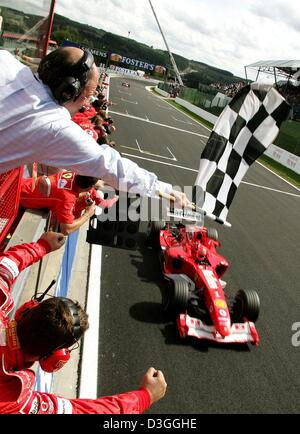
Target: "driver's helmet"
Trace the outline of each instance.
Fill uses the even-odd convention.
[[[188,239],[191,245],[191,252],[194,258],[194,259],[201,260],[205,257],[207,251],[204,245],[201,243],[202,233],[199,226],[195,225],[187,225],[186,227],[186,231]]]
[[[197,235],[201,235],[200,226],[199,228],[199,226],[190,224],[191,225],[186,225],[186,233],[188,238],[191,243],[197,240],[201,239],[201,236],[200,237]]]
[[[192,245],[191,251],[192,253],[193,258],[196,260],[202,260],[206,257],[207,253],[207,248],[202,244],[200,240],[195,240]]]

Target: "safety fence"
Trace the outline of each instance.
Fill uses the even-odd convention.
[[[23,176],[24,167],[18,167],[20,168],[13,169],[0,175],[0,244],[1,244],[9,232],[13,224],[18,212],[20,195],[21,185],[21,180]]]
[[[278,136],[275,142],[276,145],[297,156],[300,157],[300,122],[295,120],[289,120],[288,122],[284,122],[282,126]]]
[[[231,99],[219,93],[214,93],[206,92],[191,88],[182,88],[179,93],[179,97],[203,109],[204,109],[217,116],[219,116],[223,109],[228,103]]]
[[[198,89],[186,87],[181,87],[179,93],[176,93],[178,97],[202,109],[204,109],[214,115],[219,116],[223,109],[228,103],[232,99],[225,95],[215,91],[207,86],[202,88]],[[157,84],[159,88],[167,92],[171,95],[174,90],[174,84],[166,83],[161,83]]]

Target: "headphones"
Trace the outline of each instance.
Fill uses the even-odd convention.
[[[80,319],[77,308],[73,301],[67,298],[59,297],[59,298],[66,306],[68,308],[73,320],[73,326],[72,333],[73,343],[65,344],[51,352],[51,354],[41,358],[39,361],[41,368],[46,372],[53,372],[58,370],[64,366],[69,360],[71,351],[64,346],[70,347],[78,341],[82,334],[81,330]],[[22,351],[21,351],[17,336],[17,323],[25,317],[28,313],[30,311],[38,306],[55,282],[55,279],[44,292],[42,295],[25,303],[17,309],[14,320],[9,322],[7,336],[9,349],[15,352],[14,360],[18,370],[25,367]]]
[[[38,70],[39,77],[45,84],[49,86],[53,94],[53,95],[60,105],[72,100],[76,101],[88,80],[88,74],[94,63],[94,57],[88,50],[84,50],[81,58],[75,65],[64,65],[65,61],[65,53],[62,48],[61,48],[52,52],[46,56],[45,61],[41,61]]]

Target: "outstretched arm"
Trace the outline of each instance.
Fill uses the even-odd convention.
[[[92,205],[85,207],[85,212],[81,216],[77,218],[71,223],[60,223],[60,228],[61,232],[65,235],[69,235],[80,228],[85,222],[89,220],[89,218],[93,216],[95,211],[95,204],[92,204]]]
[[[5,269],[9,272],[11,272],[12,276],[15,277],[16,271],[20,272],[27,267],[34,263],[38,261],[45,255],[51,251],[57,250],[64,244],[65,240],[63,234],[52,232],[51,231],[42,235],[42,236],[37,242],[27,243],[20,244],[13,247],[8,250],[0,255],[0,264],[1,268]],[[14,263],[11,268],[6,264],[10,264]]]
[[[140,414],[147,410],[153,403],[161,399],[165,394],[167,385],[161,371],[157,371],[153,368],[149,368],[144,377],[140,389],[110,396],[107,396],[96,399],[68,399],[51,394],[36,392],[32,392],[29,402],[25,405],[20,404],[24,413],[30,413],[33,401],[35,404],[35,409],[37,414],[43,414],[47,413],[56,414]],[[48,405],[41,405],[46,402],[52,402]],[[16,408],[12,410],[16,412]]]
[[[0,309],[3,310],[5,305],[9,302],[8,307],[7,305],[4,313],[7,314],[12,307],[12,303],[8,299],[8,294],[15,280],[21,271],[41,259],[44,255],[61,247],[65,241],[63,234],[52,232],[47,232],[36,242],[20,244],[13,247],[0,255],[0,278],[4,285],[3,287],[1,284],[0,299]]]

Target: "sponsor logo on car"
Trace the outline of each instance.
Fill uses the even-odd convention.
[[[227,306],[225,301],[221,299],[216,299],[214,302],[215,306],[218,308],[220,308],[225,309]]]

